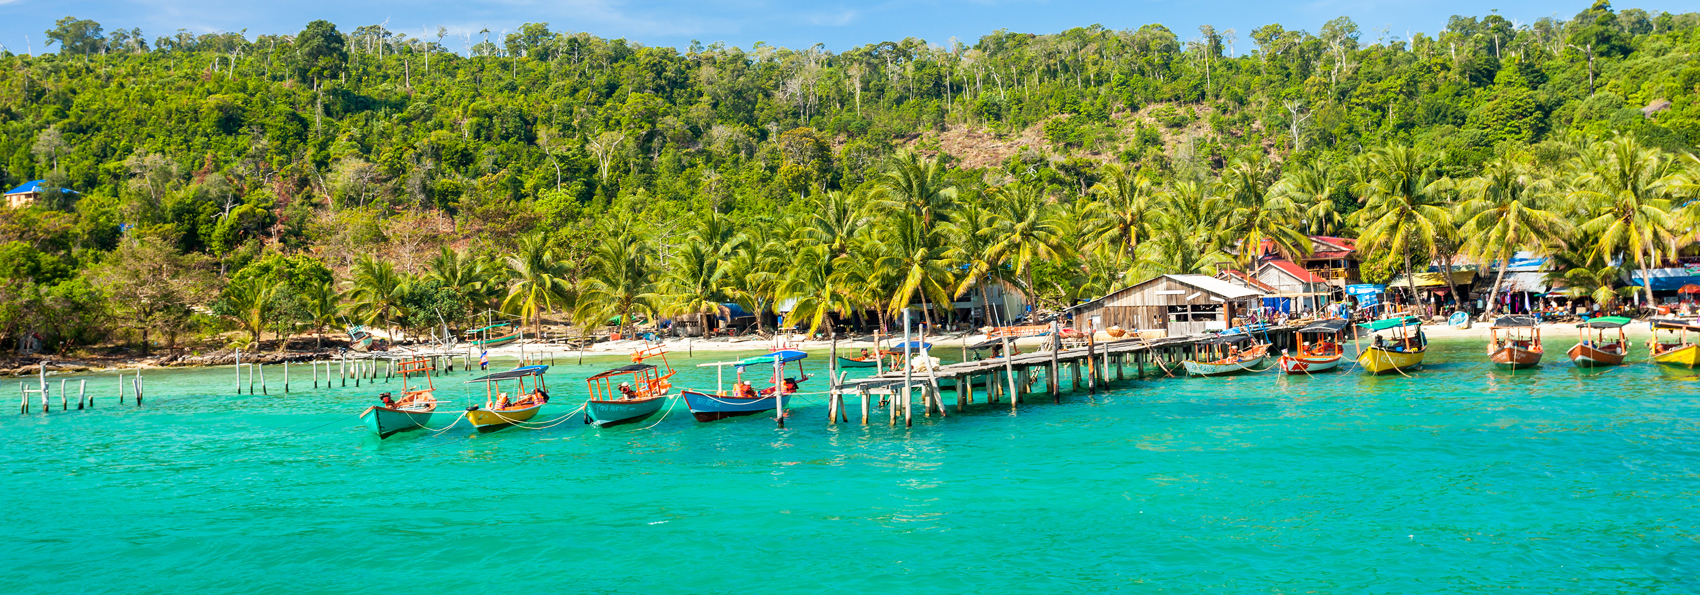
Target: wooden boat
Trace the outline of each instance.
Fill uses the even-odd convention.
[[[1336,370],[1343,359],[1343,348],[1340,336],[1349,323],[1345,320],[1333,319],[1321,321],[1299,329],[1296,334],[1301,343],[1295,355],[1284,352],[1277,360],[1278,369],[1287,374],[1311,374]],[[1314,341],[1303,341],[1308,334],[1316,337]]]
[[[872,357],[868,359],[854,358],[850,358],[839,356],[837,360],[838,367],[844,369],[867,368],[874,368],[879,366],[878,357]]]
[[[1414,316],[1396,316],[1361,324],[1360,327],[1372,333],[1375,341],[1372,345],[1360,348],[1357,362],[1368,374],[1404,373],[1421,367],[1426,353],[1427,340],[1421,329],[1422,320]],[[1392,337],[1381,335],[1387,333]]]
[[[483,383],[486,387],[486,402],[484,406],[471,406],[464,415],[478,431],[491,431],[532,419],[549,399],[542,376],[548,368],[548,365],[533,365],[513,369],[470,380],[466,384]],[[510,380],[516,382],[515,395],[526,395],[516,400],[500,390],[500,383]],[[534,379],[534,393],[526,394],[526,379]]]
[[[1580,336],[1579,342],[1567,351],[1567,355],[1577,367],[1590,368],[1621,365],[1627,355],[1628,343],[1622,327],[1632,322],[1628,317],[1603,317],[1593,319],[1578,325]],[[1618,332],[1616,340],[1608,340],[1606,332],[1614,329]],[[1593,330],[1593,337],[1589,336],[1589,330]]]
[[[365,352],[384,349],[384,344],[379,338],[363,325],[356,325],[349,327],[346,331],[349,337],[349,349],[358,352]]]
[[[1502,369],[1516,370],[1538,366],[1544,353],[1537,319],[1525,316],[1507,316],[1496,320],[1490,330],[1490,340],[1487,348],[1490,361]]]
[[[584,422],[601,428],[639,421],[654,414],[666,403],[671,386],[670,380],[676,373],[667,362],[663,345],[645,346],[631,356],[633,363],[594,375],[587,379],[587,389],[590,395],[585,405]],[[659,356],[662,361],[662,368],[644,361]],[[615,380],[630,378],[615,385]]]
[[[429,377],[430,364],[427,359],[397,362],[397,370],[402,376],[402,398],[390,404],[372,406],[360,414],[361,421],[382,439],[399,432],[417,429],[427,428],[440,403],[434,398],[434,386]],[[427,389],[410,389],[407,382],[413,374],[424,374],[427,381]],[[382,393],[381,398],[388,398],[390,393]]]
[[[523,332],[510,323],[498,323],[467,332],[468,341],[471,345],[485,348],[505,345],[523,338]]]
[[[713,421],[730,417],[751,415],[786,407],[792,394],[800,383],[810,379],[798,363],[799,378],[784,377],[786,364],[807,359],[807,353],[799,350],[781,350],[765,355],[748,358],[734,362],[720,362],[700,365],[700,367],[736,367],[737,373],[734,392],[725,391],[722,374],[717,391],[711,392],[683,389],[681,394],[694,417],[701,422]],[[758,391],[751,385],[743,380],[744,370],[753,366],[760,370],[772,370],[771,386]]]
[[[1667,366],[1689,368],[1700,367],[1700,345],[1691,342],[1686,335],[1690,332],[1700,332],[1700,326],[1682,320],[1660,320],[1653,323],[1655,335],[1649,342],[1650,354],[1653,362]],[[1658,335],[1660,331],[1676,333],[1677,342],[1661,342]]]
[[[1202,376],[1217,376],[1262,371],[1257,368],[1263,364],[1267,357],[1268,344],[1254,342],[1252,335],[1242,334],[1224,334],[1197,344],[1197,351],[1192,359],[1185,360],[1181,363],[1189,375]]]

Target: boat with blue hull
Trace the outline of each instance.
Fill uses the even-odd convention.
[[[735,367],[738,373],[733,392],[726,391],[721,380],[719,389],[713,392],[684,389],[681,394],[694,417],[702,423],[731,417],[752,415],[787,407],[792,393],[796,392],[799,384],[809,379],[798,362],[799,378],[784,377],[787,364],[808,358],[807,353],[799,350],[780,350],[769,354],[732,362],[721,362],[701,365],[701,367]],[[758,391],[743,378],[744,369],[773,370],[772,386]]]
[[[671,385],[670,380],[675,373],[667,362],[663,345],[647,346],[634,353],[630,364],[594,375],[587,379],[587,390],[590,396],[585,405],[584,422],[599,427],[607,427],[640,421],[656,413],[667,401]],[[644,362],[655,357],[661,358],[662,367]]]
[[[439,404],[434,397],[434,384],[430,381],[428,360],[420,359],[397,362],[397,370],[402,377],[403,388],[401,400],[392,400],[389,393],[382,393],[383,404],[370,407],[361,413],[360,418],[365,425],[382,439],[403,431],[428,428]],[[411,375],[424,374],[427,380],[427,389],[410,389],[408,383]]]

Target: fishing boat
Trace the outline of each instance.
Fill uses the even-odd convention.
[[[798,363],[799,378],[784,377],[786,365],[808,358],[806,352],[788,349],[732,362],[721,362],[699,365],[699,367],[720,367],[717,390],[712,393],[688,389],[681,390],[681,394],[694,417],[702,423],[731,417],[751,415],[786,407],[798,384],[810,378]],[[752,367],[773,372],[771,386],[758,390],[744,380],[744,370]],[[726,391],[723,382],[724,367],[734,367],[737,372],[734,391]]]
[[[1535,318],[1524,316],[1506,316],[1496,320],[1490,330],[1490,339],[1487,348],[1490,361],[1502,369],[1516,370],[1538,366],[1544,353],[1539,328],[1539,323]]]
[[[1200,376],[1218,376],[1261,371],[1256,369],[1266,361],[1268,344],[1256,342],[1250,334],[1223,334],[1196,343],[1194,357],[1181,363],[1189,375]]]
[[[1623,327],[1633,321],[1627,317],[1600,317],[1577,325],[1580,336],[1578,344],[1568,350],[1567,354],[1576,367],[1589,368],[1621,365],[1627,355],[1628,343]],[[1616,340],[1608,340],[1607,332],[1611,330],[1616,330]]]
[[[349,337],[349,349],[358,352],[365,352],[383,349],[384,345],[379,338],[363,325],[353,325],[346,330]]]
[[[402,399],[389,401],[389,393],[382,393],[381,398],[387,399],[385,404],[370,407],[361,413],[360,417],[364,424],[382,439],[399,432],[417,429],[427,428],[440,403],[434,398],[434,385],[429,376],[430,365],[428,360],[418,359],[399,362],[395,365],[402,378]],[[427,381],[427,387],[422,389],[409,388],[410,375],[423,374]]]
[[[1278,369],[1287,374],[1311,374],[1336,370],[1343,359],[1343,347],[1340,335],[1349,324],[1346,320],[1332,319],[1317,322],[1296,331],[1300,345],[1295,355],[1284,352],[1277,360]],[[1305,341],[1305,336],[1314,336],[1314,341]]]
[[[495,347],[508,344],[523,338],[523,332],[510,323],[498,323],[466,332],[467,340],[471,345],[484,348]]]
[[[1655,335],[1649,342],[1652,361],[1662,365],[1692,369],[1700,366],[1700,345],[1691,342],[1686,335],[1690,332],[1700,332],[1700,327],[1685,320],[1660,320],[1653,323]],[[1675,333],[1676,342],[1660,342],[1658,333],[1662,331]]]
[[[584,422],[601,428],[639,421],[656,413],[667,400],[671,385],[670,380],[676,372],[668,364],[663,345],[652,345],[633,353],[631,364],[593,375],[587,379],[588,399],[585,406]],[[645,361],[660,356],[662,363],[660,367]]]
[[[871,368],[879,367],[879,356],[872,356],[865,358],[852,358],[840,356],[837,359],[838,367],[844,369]]]
[[[543,374],[550,367],[546,365],[533,365],[513,369],[469,380],[466,384],[483,383],[486,387],[486,402],[484,406],[473,406],[468,408],[465,415],[469,422],[480,432],[491,431],[531,419],[548,400]],[[501,382],[514,381],[516,385],[515,395],[526,395],[516,401],[501,389]],[[526,394],[526,379],[534,379],[533,393]]]
[[[1373,345],[1360,348],[1357,363],[1369,374],[1404,373],[1421,367],[1426,353],[1427,339],[1421,328],[1422,320],[1414,316],[1395,316],[1361,324],[1360,327],[1372,333],[1374,337]]]

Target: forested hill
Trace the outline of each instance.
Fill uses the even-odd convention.
[[[833,53],[816,48],[650,47],[530,24],[504,37],[414,37],[377,26],[342,27],[316,20],[296,35],[179,34],[148,39],[142,31],[67,17],[48,32],[59,53],[0,58],[0,159],[7,188],[39,177],[75,193],[49,192],[37,208],[5,211],[0,240],[36,260],[11,278],[48,287],[70,282],[120,244],[121,233],[166,240],[179,254],[208,259],[221,279],[268,255],[311,255],[342,276],[359,256],[376,255],[405,274],[423,274],[430,251],[444,243],[483,259],[513,250],[516,239],[537,229],[573,275],[593,259],[594,238],[633,232],[671,259],[691,222],[723,214],[731,226],[753,233],[823,207],[816,198],[834,191],[870,198],[876,179],[905,148],[949,166],[942,178],[964,202],[991,187],[1025,187],[1059,210],[1074,208],[1114,171],[1138,171],[1144,183],[1170,190],[1200,183],[1202,197],[1235,161],[1256,160],[1278,171],[1342,172],[1324,186],[1330,213],[1306,218],[1313,230],[1353,236],[1343,217],[1360,206],[1350,181],[1352,159],[1375,147],[1409,146],[1449,177],[1469,177],[1497,156],[1519,154],[1544,167],[1566,161],[1588,140],[1623,132],[1674,155],[1700,144],[1700,15],[1615,10],[1604,0],[1571,17],[1520,24],[1496,16],[1452,18],[1444,31],[1403,37],[1336,18],[1312,31],[1282,29],[1173,31],[1157,23],[1122,31],[1092,25],[1046,36],[997,30],[969,45],[941,46],[913,38]],[[1117,279],[1127,264],[1085,280],[1036,284],[1059,301]]]

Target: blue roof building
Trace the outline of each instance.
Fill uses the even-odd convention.
[[[44,190],[44,180],[33,180],[22,184],[15,188],[6,191],[3,195],[7,203],[8,207],[16,209],[31,205],[36,203],[40,195]],[[73,190],[61,188],[62,192],[70,194],[78,194]]]

